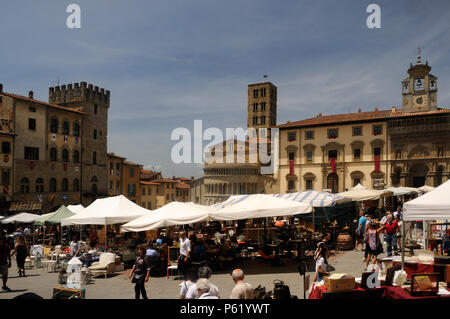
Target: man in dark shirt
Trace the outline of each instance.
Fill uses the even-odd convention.
[[[2,278],[3,283],[2,288],[3,291],[11,291],[11,289],[6,286],[7,281],[8,277],[8,270],[11,266],[11,262],[10,249],[4,237],[0,235],[0,274]]]

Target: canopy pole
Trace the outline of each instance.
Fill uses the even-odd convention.
[[[106,253],[107,239],[107,225],[105,222],[105,251]]]
[[[312,211],[312,218],[313,228],[313,232],[317,231],[316,230],[315,223],[315,215],[314,213],[315,209],[313,206]]]
[[[402,239],[401,256],[401,269],[403,272],[404,268],[405,252],[405,245],[406,241],[405,236],[405,220],[402,220]]]

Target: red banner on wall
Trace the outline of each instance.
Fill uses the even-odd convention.
[[[336,160],[335,158],[331,158],[330,160],[331,170],[332,168],[332,173],[335,173],[336,171]]]
[[[375,172],[380,172],[380,156],[375,156]]]
[[[289,167],[290,171],[289,171],[290,173],[289,174],[293,175],[294,173],[294,160],[289,160]]]

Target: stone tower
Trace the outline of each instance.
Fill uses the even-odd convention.
[[[277,87],[268,81],[263,83],[252,84],[248,85],[248,115],[247,128],[268,128],[276,126],[277,108]]]
[[[81,177],[81,194],[82,198],[81,203],[84,205],[88,205],[97,198],[107,196],[108,191],[107,160],[107,146],[108,112],[110,104],[110,91],[92,85],[85,82],[78,83],[59,86],[49,88],[49,103],[60,105],[71,108],[77,109],[86,113],[82,120],[81,131],[81,168],[82,172]]]
[[[407,113],[414,112],[424,112],[437,110],[437,77],[430,73],[431,68],[428,64],[428,60],[424,65],[421,61],[420,50],[419,51],[419,55],[416,63],[414,66],[411,64],[408,70],[408,77],[402,81],[402,103],[403,111]]]

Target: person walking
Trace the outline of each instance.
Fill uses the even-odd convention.
[[[17,239],[13,252],[11,253],[11,257],[16,254],[16,259],[19,276],[20,277],[25,277],[25,265],[24,267],[25,261],[27,256],[29,256],[29,250],[26,243],[24,236],[18,236]]]
[[[70,255],[71,257],[75,257],[79,256],[81,250],[81,246],[78,240],[78,239],[77,235],[74,235],[71,242],[70,243]]]
[[[365,215],[366,219],[364,234],[364,246],[365,244],[364,251],[364,257],[362,261],[365,262],[367,259],[369,252],[367,241],[368,240],[367,233],[370,228],[370,225],[372,221],[371,216],[368,214]]]
[[[356,234],[356,242],[355,249],[357,252],[359,244],[361,245],[361,251],[363,251],[364,243],[363,241],[364,237],[365,226],[366,222],[366,218],[362,209],[361,208],[359,213],[360,217],[358,222],[358,226],[355,232]]]
[[[254,292],[252,286],[248,283],[244,281],[244,273],[242,269],[235,269],[232,273],[232,278],[235,284],[230,296],[230,299],[254,299]]]
[[[179,232],[180,238],[180,248],[178,262],[178,268],[181,273],[185,276],[188,267],[191,251],[191,244],[190,240],[186,237],[186,233],[183,231]]]
[[[145,288],[145,283],[148,282],[149,277],[150,273],[150,268],[145,259],[146,250],[141,246],[138,250],[138,256],[128,278],[132,279],[132,283],[135,283],[135,299],[140,299],[141,294],[143,299],[148,299],[147,294]]]
[[[369,263],[372,258],[372,264],[376,264],[377,258],[377,257],[383,250],[382,244],[380,239],[379,236],[379,232],[381,232],[383,228],[384,227],[381,227],[377,229],[377,225],[373,222],[371,222],[368,229],[366,234],[367,238],[366,247],[367,254],[368,254],[366,262],[365,270],[367,270]]]
[[[387,247],[387,256],[390,257],[392,256],[392,248],[394,248],[394,251],[397,251],[397,239],[396,235],[399,230],[399,225],[397,221],[393,218],[392,214],[388,214],[387,216],[387,220],[383,227],[385,231],[385,235]]]
[[[5,291],[9,292],[12,290],[5,284],[7,284],[8,276],[8,270],[11,266],[11,260],[10,249],[3,234],[1,235],[0,236],[0,274],[2,277],[2,290]]]
[[[330,274],[327,270],[328,266],[327,257],[327,249],[324,243],[320,243],[318,248],[316,260],[316,264],[315,271],[316,269],[314,280],[315,282],[319,282],[322,281],[324,276],[329,276]]]

